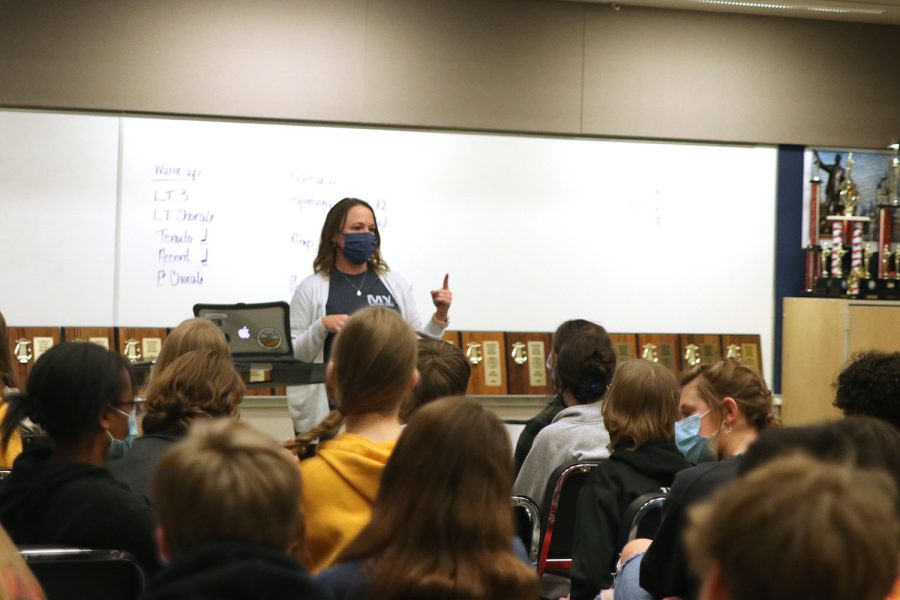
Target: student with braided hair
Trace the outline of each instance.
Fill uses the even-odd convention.
[[[302,461],[303,498],[307,535],[305,548],[307,565],[313,574],[330,565],[369,522],[384,467],[401,432],[399,413],[402,405],[418,382],[417,361],[417,342],[415,332],[398,312],[386,308],[370,307],[354,313],[335,338],[326,372],[326,388],[336,407],[319,425],[285,445],[293,452],[301,454],[311,441],[336,431],[343,423],[345,431],[333,439],[320,443],[315,457]]]
[[[616,368],[616,357],[608,334],[602,326],[591,324],[561,346],[551,372],[554,388],[559,390],[566,407],[555,416],[551,424],[539,432],[519,472],[514,488],[516,494],[529,497],[541,506],[549,477],[557,467],[580,460],[597,460],[609,457],[609,434],[604,426],[601,405]]]

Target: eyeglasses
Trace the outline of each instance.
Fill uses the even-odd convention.
[[[129,402],[124,403],[119,406],[114,406],[110,404],[109,406],[120,413],[127,416],[132,417],[136,420],[138,420],[144,415],[144,410],[145,398],[136,396]],[[130,404],[131,406],[131,410],[127,411],[121,408],[126,407]]]
[[[546,366],[547,370],[551,370],[555,367],[556,359],[556,352],[551,351],[548,355],[545,366]]]

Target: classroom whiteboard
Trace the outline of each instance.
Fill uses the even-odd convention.
[[[10,325],[110,325],[113,317],[114,261],[114,241],[116,229],[117,155],[119,123],[116,117],[85,115],[68,115],[38,112],[0,111],[0,217],[3,257],[0,261],[0,308]]]
[[[450,328],[464,330],[552,330],[565,319],[579,317],[598,321],[612,331],[675,333],[729,332],[761,334],[767,373],[772,373],[776,148],[294,125],[141,117],[116,118],[121,146],[97,144],[96,178],[119,192],[115,197],[79,194],[81,237],[41,247],[30,262],[84,264],[82,240],[117,238],[103,264],[115,272],[101,285],[77,286],[84,322],[136,326],[172,326],[188,316],[196,302],[220,302],[290,300],[294,286],[311,272],[322,222],[329,207],[344,196],[362,197],[374,205],[382,233],[383,254],[390,266],[413,284],[423,319],[433,312],[428,291],[437,287],[448,272],[454,296]],[[43,277],[43,291],[56,290],[52,277]],[[71,147],[60,158],[77,157]],[[37,139],[35,149],[53,145]],[[83,118],[64,114],[63,122]]]

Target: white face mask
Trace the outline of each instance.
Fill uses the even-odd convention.
[[[122,411],[115,407],[110,405],[114,411],[128,418],[129,432],[124,439],[120,440],[114,437],[108,429],[106,432],[110,439],[110,445],[107,451],[106,459],[112,459],[122,458],[130,449],[134,440],[137,436],[138,429],[137,425],[136,408],[129,413]]]

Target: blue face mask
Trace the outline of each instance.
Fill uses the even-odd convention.
[[[130,413],[126,413],[114,407],[110,406],[116,412],[128,418],[129,432],[125,439],[121,440],[114,437],[108,429],[106,432],[111,442],[105,458],[110,459],[116,459],[121,458],[130,450],[134,440],[137,436],[138,431],[136,414],[134,410]]]
[[[360,232],[356,233],[343,233],[344,241],[343,254],[352,264],[361,265],[367,263],[372,257],[377,247],[377,240],[374,234],[367,232]]]
[[[700,434],[701,420],[707,413],[693,415],[675,423],[675,440],[678,448],[689,462],[696,464],[703,462],[715,461],[717,457],[715,442],[716,435],[705,437]]]

